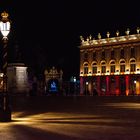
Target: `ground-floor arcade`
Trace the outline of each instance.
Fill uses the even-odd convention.
[[[81,76],[80,79],[80,94],[83,95],[116,95],[140,95],[140,75],[106,75],[102,76]]]

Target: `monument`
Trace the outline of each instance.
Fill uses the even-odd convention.
[[[10,93],[28,93],[29,89],[28,79],[27,68],[24,63],[10,63],[8,66],[7,70],[8,82],[8,91],[10,91]]]

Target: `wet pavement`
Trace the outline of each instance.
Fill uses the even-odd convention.
[[[140,139],[140,97],[135,97],[130,97],[33,97],[23,98],[19,97],[12,100],[12,122],[0,122],[0,140],[136,140]]]

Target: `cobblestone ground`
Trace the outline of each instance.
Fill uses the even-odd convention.
[[[12,122],[0,122],[0,140],[140,140],[140,97],[135,97],[130,97],[41,97],[23,98],[19,97],[15,99],[12,99]]]

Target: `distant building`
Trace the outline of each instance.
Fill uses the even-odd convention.
[[[108,31],[107,33],[107,37],[103,39],[102,39],[100,34],[98,34],[98,39],[94,39],[90,36],[89,36],[86,41],[81,35],[80,55],[80,94],[85,94],[92,95],[96,94],[101,95],[140,95],[140,39],[139,28],[137,28],[137,34],[133,34],[131,35],[129,34],[130,30],[128,28],[126,32],[125,31],[126,35],[122,36],[119,36],[119,32],[117,30],[116,35],[116,37],[110,37],[110,33]]]
[[[45,88],[46,94],[59,94],[60,92],[61,90],[62,92],[62,81],[63,71],[62,70],[58,71],[55,67],[53,67],[49,70],[45,70],[44,75],[45,73]]]

